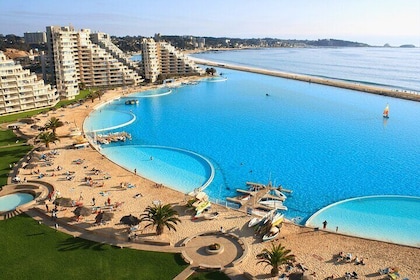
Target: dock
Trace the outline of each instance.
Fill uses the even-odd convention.
[[[258,192],[254,191],[249,191],[241,189],[236,189],[237,192],[251,195],[251,196],[256,194]]]
[[[293,190],[286,189],[279,185],[279,187],[275,187],[270,184],[265,184],[247,181],[246,185],[256,190],[252,190],[236,189],[239,194],[249,195],[249,199],[241,199],[241,195],[234,197],[227,197],[226,200],[240,205],[240,209],[245,210],[249,213],[249,209],[263,209],[267,211],[273,210],[274,208],[261,204],[258,202],[262,197],[266,197],[279,198],[268,193],[273,189],[276,189],[283,192],[291,194]],[[287,210],[286,206],[282,205],[282,207],[278,207],[278,209],[283,210]]]

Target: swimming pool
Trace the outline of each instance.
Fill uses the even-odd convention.
[[[33,200],[34,196],[30,194],[26,193],[12,193],[14,194],[10,194],[3,196],[0,197],[0,212],[5,212],[13,210],[17,207],[21,205],[25,204]]]
[[[307,220],[306,225],[313,227],[322,227],[324,221],[327,221],[327,225],[326,230],[333,231],[359,237],[369,238],[383,241],[420,247],[420,235],[417,233],[420,228],[420,220],[418,216],[420,212],[420,197],[392,196],[371,196],[367,197],[353,198],[332,204],[318,211]]]
[[[273,182],[293,191],[284,204],[290,209],[284,215],[302,224],[315,212],[333,203],[354,197],[381,195],[419,196],[420,160],[420,132],[417,128],[417,115],[420,108],[420,103],[376,95],[255,74],[223,69],[225,79],[215,82],[205,80],[197,84],[172,89],[168,94],[160,95],[155,92],[134,93],[141,100],[137,106],[125,106],[123,100],[115,100],[95,111],[84,122],[84,131],[91,131],[98,127],[116,111],[130,112],[137,117],[135,121],[118,129],[131,133],[133,140],[101,146],[101,152],[111,159],[130,170],[137,168],[138,174],[158,182],[164,177],[171,181],[167,185],[186,193],[200,186],[207,181],[209,169],[189,157],[180,157],[167,165],[175,166],[174,171],[156,166],[149,160],[150,156],[158,158],[161,150],[148,150],[145,157],[131,157],[143,146],[171,147],[192,152],[209,161],[214,168],[214,178],[206,190],[212,200],[224,203],[227,196],[236,196],[236,188],[246,189],[245,182],[250,181],[262,183]],[[388,102],[394,114],[387,120],[382,119],[382,110]],[[178,170],[194,173],[201,179],[192,182]],[[117,155],[119,150],[130,156]],[[183,182],[175,182],[180,175]]]

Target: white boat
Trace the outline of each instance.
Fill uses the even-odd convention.
[[[287,210],[287,207],[283,205],[283,202],[279,199],[272,197],[263,197],[257,202],[260,203],[262,205],[270,207],[274,209]]]
[[[385,118],[389,118],[389,104],[387,104],[383,112],[383,117]]]
[[[288,198],[287,197],[284,193],[277,189],[272,189],[271,191],[270,189],[269,195],[276,197],[283,201],[284,201]]]
[[[211,213],[207,213],[203,215],[204,219],[209,220],[217,218],[219,215],[219,213],[217,212],[213,212]]]
[[[248,226],[248,227],[252,227],[258,224],[262,221],[262,218],[256,217],[254,217],[249,221]]]
[[[255,217],[250,220],[248,224],[248,227],[252,227],[257,225],[261,223],[262,222],[267,221],[268,218],[273,216],[275,212],[275,210],[272,210],[268,212],[259,212],[263,215],[258,215],[261,217]]]
[[[194,209],[196,210],[196,214],[195,217],[196,217],[200,216],[203,212],[204,211],[210,207],[211,205],[210,201],[203,201]]]
[[[280,224],[284,221],[284,214],[280,212],[277,210],[276,210],[273,215],[274,216],[270,217],[270,221],[272,226],[276,226]]]
[[[280,231],[280,229],[276,226],[272,226],[274,227],[271,227],[270,231],[264,235],[262,239],[263,241],[264,242],[269,241],[275,238],[279,235]]]

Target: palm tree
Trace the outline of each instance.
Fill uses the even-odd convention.
[[[45,128],[47,129],[51,129],[54,134],[56,133],[56,129],[64,125],[64,123],[57,118],[55,117],[53,117],[46,123]]]
[[[49,148],[50,143],[55,143],[56,141],[60,141],[59,139],[54,132],[42,132],[36,137],[41,140],[41,142],[45,144],[46,148]]]
[[[178,212],[172,208],[171,204],[162,205],[158,205],[148,206],[143,214],[140,215],[140,222],[150,222],[144,228],[151,226],[156,227],[156,234],[160,236],[163,232],[165,226],[170,230],[172,229],[176,231],[175,225],[182,221],[178,217]]]
[[[285,264],[290,261],[295,261],[295,255],[291,254],[291,250],[285,249],[285,247],[281,245],[281,243],[277,244],[279,245],[272,244],[271,249],[264,249],[261,254],[259,254],[260,259],[257,263],[257,264],[261,263],[265,263],[267,267],[268,265],[272,266],[271,272],[271,276],[278,276],[279,274],[279,266],[283,264]]]
[[[216,72],[216,69],[212,67],[210,68],[206,68],[205,70],[206,74],[211,75],[213,76]]]

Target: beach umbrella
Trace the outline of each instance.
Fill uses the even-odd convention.
[[[95,218],[95,223],[98,223],[111,221],[114,216],[114,213],[108,212],[102,212],[102,211],[98,213]]]
[[[41,158],[41,154],[33,154],[36,156],[31,157],[28,161],[28,163],[32,163],[33,164],[37,163],[40,159]]]
[[[101,212],[103,213],[102,220],[103,221],[107,222],[112,220],[114,216],[114,213],[108,212]]]
[[[55,205],[60,206],[70,207],[73,206],[73,200],[71,198],[67,198],[62,197],[55,199],[54,202]]]
[[[98,213],[95,218],[95,223],[99,224],[103,220],[104,212],[103,213],[102,211]]]
[[[298,272],[294,272],[294,273],[289,274],[289,280],[301,280],[303,277],[303,273]]]
[[[39,164],[34,163],[30,163],[28,164],[23,168],[28,169],[33,169],[39,166],[37,165]]]
[[[35,122],[35,120],[31,118],[25,118],[18,120],[23,123],[30,124],[34,124]]]
[[[38,130],[42,127],[41,126],[34,124],[35,125],[31,125],[31,129]]]
[[[130,215],[123,216],[120,220],[120,223],[132,226],[134,225],[138,225],[140,222],[140,220],[136,217],[130,214]]]
[[[77,216],[88,216],[92,214],[92,210],[90,208],[83,206],[79,207],[78,207],[72,212]]]

